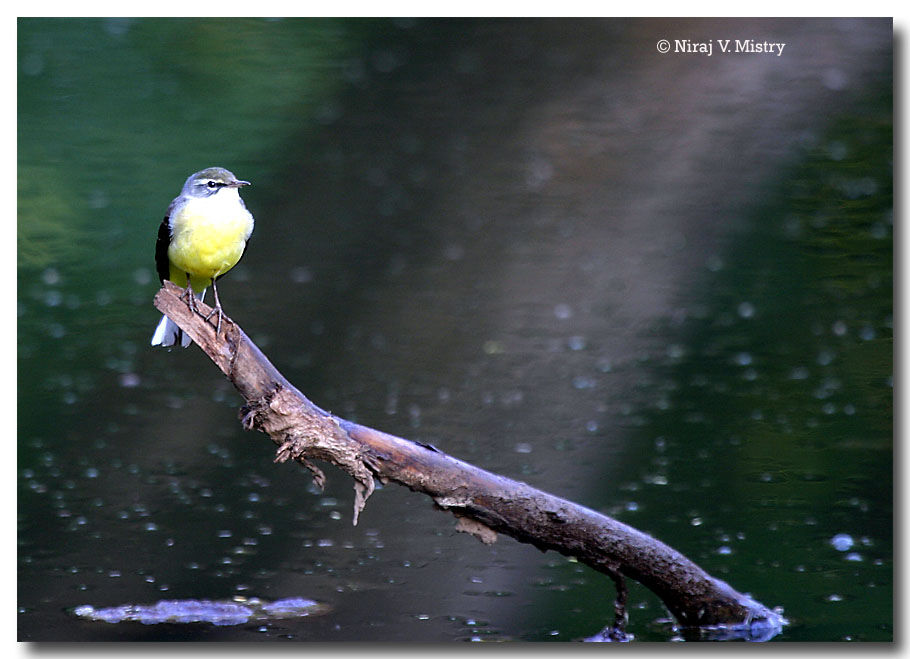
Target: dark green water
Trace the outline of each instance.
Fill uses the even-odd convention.
[[[189,172],[221,164],[254,184],[242,194],[258,222],[245,258],[218,286],[226,310],[294,383],[321,406],[605,512],[657,537],[792,621],[776,641],[887,641],[893,638],[893,197],[891,23],[879,20],[632,21],[28,20],[18,22],[18,627],[20,640],[568,641],[591,637],[612,619],[612,584],[588,568],[504,538],[490,548],[454,531],[454,522],[418,496],[391,485],[373,494],[357,528],[351,525],[352,483],[332,467],[322,494],[295,465],[273,465],[273,444],[236,422],[240,398],[198,350],[153,351],[154,240],[161,217]],[[174,600],[228,600],[233,597],[318,600],[327,614],[233,626],[112,624],[78,619],[70,610]],[[788,43],[781,57],[660,55],[654,45],[660,39],[756,38]],[[679,639],[657,598],[633,584],[629,629],[639,641]]]

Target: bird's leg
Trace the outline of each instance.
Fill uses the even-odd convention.
[[[214,306],[209,314],[205,318],[206,322],[213,315],[217,314],[216,337],[220,331],[220,329],[223,313],[218,294],[216,281],[214,277],[212,281],[212,286],[214,294],[215,302]]]
[[[186,273],[186,285],[184,293],[181,295],[181,299],[185,299],[186,302],[189,308],[192,312],[197,312],[197,310],[195,302],[195,298],[190,281],[190,277],[189,273]]]

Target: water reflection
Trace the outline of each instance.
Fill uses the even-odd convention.
[[[585,568],[507,540],[487,548],[453,532],[450,520],[410,493],[387,487],[373,496],[359,527],[350,527],[351,485],[334,471],[323,494],[290,465],[272,465],[271,444],[239,430],[236,395],[198,351],[151,352],[146,330],[154,321],[152,247],[165,195],[190,172],[217,161],[253,182],[247,201],[260,226],[244,260],[223,282],[235,318],[290,379],[322,406],[603,510],[662,538],[737,587],[805,622],[785,631],[786,640],[883,639],[891,637],[891,206],[891,33],[888,21],[134,21],[20,21],[18,266],[20,634],[29,638],[172,638],[166,630],[130,634],[77,627],[61,611],[84,602],[99,607],[169,598],[226,599],[245,592],[276,600],[301,593],[333,605],[334,613],[273,635],[316,640],[583,639],[613,616],[603,580]],[[686,30],[693,38],[740,30],[766,30],[796,45],[790,59],[670,59],[654,51],[657,38]],[[640,641],[672,637],[656,598],[633,588],[631,630]],[[183,631],[179,638],[261,640],[255,630]],[[856,538],[856,561],[830,543],[838,533]]]

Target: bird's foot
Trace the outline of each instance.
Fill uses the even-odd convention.
[[[207,322],[212,316],[217,314],[216,337],[220,331],[223,316],[223,312],[220,305],[216,305],[204,318]]]
[[[185,289],[183,294],[179,298],[185,301],[189,309],[193,312],[198,313],[198,310],[196,304],[196,300],[191,287],[188,285]]]

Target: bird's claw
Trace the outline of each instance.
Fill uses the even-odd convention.
[[[187,286],[184,292],[180,297],[185,301],[189,309],[193,312],[199,313],[195,303],[195,297],[190,286]]]
[[[220,306],[215,306],[204,318],[207,322],[213,315],[217,314],[216,333],[216,337],[220,331],[223,316],[223,312]]]

